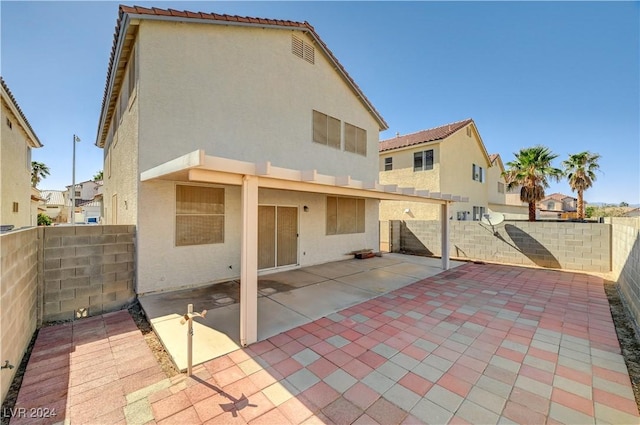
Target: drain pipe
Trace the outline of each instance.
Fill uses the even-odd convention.
[[[187,339],[188,345],[187,349],[188,367],[188,376],[192,376],[192,351],[193,329],[193,317],[200,317],[205,318],[206,316],[207,310],[203,310],[202,313],[193,313],[193,304],[188,304],[188,310],[186,314],[181,318],[180,323],[183,325],[188,322],[188,328]]]

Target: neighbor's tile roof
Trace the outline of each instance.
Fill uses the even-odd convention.
[[[379,152],[387,151],[416,145],[433,141],[441,140],[449,136],[474,121],[471,119],[467,119],[465,120],[456,122],[406,135],[399,135],[393,138],[381,141],[379,144]]]
[[[13,104],[15,108],[33,136],[35,140],[36,147],[41,147],[43,146],[29,122],[25,115],[18,104],[13,94],[4,80],[0,75],[0,84],[6,93],[9,99]]]
[[[541,202],[545,202],[543,201],[550,200],[563,201],[565,198],[576,199],[576,198],[559,193],[554,193],[552,194],[547,196],[540,201]]]
[[[149,8],[138,6],[119,5],[119,16],[116,24],[103,97],[101,120],[106,108],[108,108],[110,103],[115,101],[114,95],[107,99],[113,72],[117,72],[119,68],[115,62],[117,53],[119,35],[123,24],[125,14],[136,15],[144,19],[144,16],[173,18],[184,21],[192,20],[225,22],[266,27],[281,27],[296,28],[309,32],[314,39],[344,77],[365,105],[376,118],[382,130],[389,128],[386,122],[328,47],[316,32],[313,26],[306,21],[304,22],[232,15],[200,12],[182,11],[171,9]],[[102,134],[98,134],[96,144],[100,146],[106,136],[106,129],[103,129]],[[109,115],[104,122],[109,122]]]
[[[489,158],[492,165],[499,156],[499,154],[491,154],[490,153]]]
[[[64,198],[63,191],[49,190],[41,190],[41,197],[47,205],[64,205]]]

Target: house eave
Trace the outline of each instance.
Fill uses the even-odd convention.
[[[335,176],[321,174],[314,170],[296,170],[273,166],[269,161],[254,163],[207,155],[203,150],[198,150],[143,171],[140,175],[140,182],[156,180],[178,181],[198,183],[241,185],[243,176],[254,176],[258,178],[258,186],[262,188],[290,190],[294,191],[358,197],[380,200],[390,200],[442,204],[453,202],[467,202],[468,198],[451,194],[435,193],[410,187],[397,187],[397,185],[382,185],[375,181],[365,182],[353,179],[349,175]]]

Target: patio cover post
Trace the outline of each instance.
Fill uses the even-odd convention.
[[[241,243],[240,309],[240,340],[242,347],[257,341],[257,260],[258,244],[257,240],[258,226],[258,178],[254,176],[244,175],[242,179],[242,203],[241,210],[242,220]]]
[[[449,249],[449,226],[450,228],[449,219],[450,210],[449,207],[449,202],[444,202],[441,206],[441,252],[442,266],[443,270],[447,270],[450,268]]]

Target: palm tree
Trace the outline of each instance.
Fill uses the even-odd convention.
[[[50,171],[46,164],[40,162],[32,161],[31,165],[32,167],[31,178],[31,182],[33,187],[37,187],[37,186],[43,178],[50,175]]]
[[[568,179],[569,184],[573,192],[577,192],[578,196],[577,207],[578,219],[583,220],[585,215],[583,194],[585,190],[591,187],[596,179],[595,171],[599,170],[599,165],[597,162],[600,157],[600,154],[593,154],[587,151],[576,154],[570,154],[568,159],[563,162],[565,173]]]
[[[521,201],[529,204],[529,221],[535,221],[536,211],[536,203],[543,199],[545,195],[544,189],[549,187],[548,179],[552,179],[558,181],[563,174],[562,170],[552,167],[551,163],[557,156],[546,147],[538,145],[534,147],[522,149],[517,153],[514,153],[515,160],[507,163],[508,168],[504,173],[508,191],[521,186],[520,197]]]
[[[93,179],[94,181],[103,180],[103,170],[99,170],[93,177]]]

